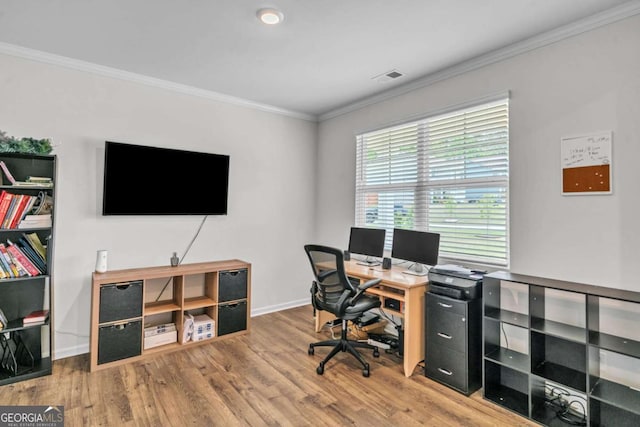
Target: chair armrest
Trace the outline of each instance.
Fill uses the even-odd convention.
[[[346,311],[347,307],[352,305],[351,301],[354,299],[348,299],[349,295],[351,294],[351,290],[344,290],[341,296],[336,304],[337,310],[338,308],[338,313],[335,313],[337,318],[342,318]]]
[[[373,279],[366,282],[358,286],[356,294],[350,299],[349,304],[351,306],[355,304],[361,297],[365,292],[368,289],[379,284],[382,280],[378,278],[379,279]]]
[[[358,290],[360,290],[364,291],[373,286],[375,286],[379,284],[379,283],[383,280],[379,278],[377,279],[372,279],[358,286]]]

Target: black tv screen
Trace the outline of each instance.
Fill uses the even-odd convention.
[[[106,141],[105,146],[103,201],[102,215],[227,215],[229,170],[229,155],[224,155],[137,145]]]

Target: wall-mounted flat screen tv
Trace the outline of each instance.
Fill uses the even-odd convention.
[[[109,141],[105,141],[105,153],[103,199],[102,215],[226,215],[228,202],[229,164],[230,157],[226,155],[138,145]]]

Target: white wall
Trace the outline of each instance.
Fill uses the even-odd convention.
[[[633,17],[408,93],[320,123],[318,145],[318,235],[325,243],[345,247],[348,239],[348,228],[354,223],[355,134],[407,118],[423,115],[504,91],[510,91],[510,196],[511,272],[640,291],[640,282],[637,278],[638,256],[637,243],[640,231],[640,106],[640,17]],[[613,130],[613,194],[605,196],[562,196],[560,180],[560,137],[601,131]]]
[[[203,216],[137,217],[101,217],[102,178],[105,140],[209,152],[230,155],[229,211],[227,216],[209,217],[184,262],[193,262],[238,258],[252,263],[252,313],[257,314],[308,301],[308,285],[311,273],[302,246],[312,239],[315,197],[314,193],[316,124],[308,121],[223,103],[120,80],[0,54],[0,129],[17,137],[51,138],[58,161],[54,279],[55,358],[88,352],[91,282],[97,249],[108,249],[108,268],[113,269],[166,265],[175,250],[181,257],[202,221]],[[180,203],[180,194],[167,195],[167,203]],[[189,177],[172,177],[167,170],[167,179],[184,179],[189,186]],[[130,174],[136,180],[135,171],[121,171]],[[148,185],[163,185],[159,181]]]

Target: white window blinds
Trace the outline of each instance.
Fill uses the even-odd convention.
[[[356,225],[387,229],[386,249],[391,249],[393,227],[441,233],[440,256],[459,260],[503,266],[508,266],[509,243],[508,216],[508,158],[509,138],[508,101],[506,99],[363,134],[357,136],[356,177]]]

